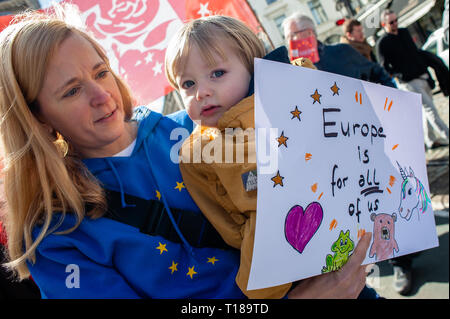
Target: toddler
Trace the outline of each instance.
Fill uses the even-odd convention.
[[[291,283],[265,289],[247,290],[253,247],[256,217],[256,182],[248,183],[249,178],[256,178],[256,159],[254,125],[253,66],[255,57],[290,63],[286,48],[282,47],[265,56],[264,46],[254,33],[243,23],[233,18],[224,16],[210,16],[192,21],[184,25],[171,40],[166,52],[166,76],[173,87],[179,91],[190,118],[198,124],[189,138],[185,140],[181,149],[180,169],[187,189],[201,210],[229,245],[241,250],[240,267],[236,277],[237,286],[250,298],[283,298],[291,287]],[[299,58],[293,64],[315,68],[310,60]],[[235,134],[230,136],[230,131]]]

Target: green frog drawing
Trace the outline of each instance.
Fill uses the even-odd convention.
[[[345,233],[341,230],[338,238],[333,244],[330,251],[334,252],[334,255],[328,254],[326,257],[326,266],[322,268],[322,273],[326,273],[340,269],[347,261],[351,252],[353,251],[354,247],[354,243],[350,237],[350,232],[348,229]]]

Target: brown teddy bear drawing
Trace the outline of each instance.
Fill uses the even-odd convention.
[[[394,257],[394,249],[397,253],[399,250],[398,245],[395,239],[395,223],[397,219],[396,212],[391,215],[387,214],[378,214],[372,213],[370,217],[374,223],[373,234],[373,241],[369,253],[369,257],[373,257],[375,254],[375,260],[383,260],[388,259]]]

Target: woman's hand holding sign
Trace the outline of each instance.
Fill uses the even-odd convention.
[[[288,299],[340,299],[357,298],[364,287],[366,282],[366,265],[362,266],[361,264],[365,258],[371,241],[372,233],[366,232],[358,243],[354,252],[351,256],[346,264],[340,270],[302,280],[288,295]]]

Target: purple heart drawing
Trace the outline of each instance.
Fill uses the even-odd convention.
[[[296,205],[290,209],[286,217],[285,224],[285,236],[290,245],[300,253],[302,253],[305,247],[314,235],[320,226],[323,218],[323,211],[321,205],[316,202],[311,202],[303,212],[303,206]]]

